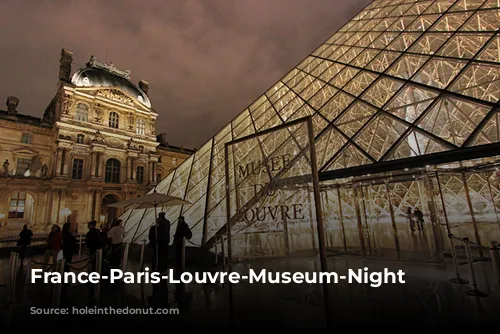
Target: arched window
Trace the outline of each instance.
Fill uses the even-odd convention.
[[[82,103],[78,103],[76,107],[76,112],[75,119],[78,121],[88,122],[88,106]]]
[[[120,183],[120,162],[116,159],[111,158],[106,161],[105,178],[105,182],[108,183]]]
[[[8,219],[30,219],[32,213],[34,209],[34,200],[32,196],[26,192],[22,191],[18,191],[20,192],[15,192],[10,196],[9,207]]]
[[[137,122],[136,129],[136,133],[139,135],[145,135],[145,123],[144,119],[138,119]]]
[[[119,125],[119,117],[118,113],[114,112],[110,112],[109,117],[109,127],[113,128],[118,129]]]

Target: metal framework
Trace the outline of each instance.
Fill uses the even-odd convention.
[[[226,217],[224,144],[307,116],[311,116],[320,181],[324,187],[324,212],[337,212],[326,217],[326,231],[331,247],[347,251],[351,249],[366,255],[384,250],[395,250],[397,258],[412,240],[411,234],[401,232],[405,225],[405,207],[420,207],[431,222],[450,228],[450,223],[443,220],[455,219],[474,226],[471,237],[485,244],[484,235],[498,232],[497,212],[500,208],[500,195],[497,182],[492,180],[496,170],[476,172],[478,166],[496,161],[500,139],[499,113],[500,83],[500,0],[436,0],[422,1],[406,0],[386,1],[376,0],[371,3],[243,111],[192,156],[159,183],[155,190],[184,198],[194,204],[180,208],[173,207],[166,211],[175,228],[177,218],[182,212],[193,229],[193,244],[212,244],[218,235],[225,233]],[[154,221],[153,210],[132,212],[124,212],[125,229],[140,238],[145,238],[148,225]],[[397,183],[390,174],[402,169],[414,169],[420,167],[426,171],[417,178]],[[433,231],[432,238],[425,237],[425,251],[443,247],[439,231]],[[358,184],[356,178],[379,172],[377,182],[369,185]],[[246,205],[232,194],[233,207]],[[263,150],[262,144],[248,148],[249,152]],[[490,224],[483,230],[478,226],[482,220]],[[268,139],[278,142],[286,140],[275,136]],[[234,161],[229,165],[230,173],[235,173]],[[142,216],[148,223],[138,228]],[[328,186],[335,180],[335,189]],[[466,234],[467,228],[460,227]]]

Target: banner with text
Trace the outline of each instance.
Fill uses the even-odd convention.
[[[232,257],[239,259],[262,257],[281,257],[311,255],[316,252],[317,243],[312,175],[310,146],[309,119],[305,118],[228,143],[226,150],[228,167],[226,170],[233,174],[226,178],[229,182],[230,205],[237,208],[230,208],[231,238]]]

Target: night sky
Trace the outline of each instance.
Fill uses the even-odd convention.
[[[142,78],[150,82],[150,96],[153,106],[159,114],[157,132],[165,132],[169,143],[190,148],[199,147],[371,1],[367,0],[129,0],[112,1],[71,0],[0,0],[0,76],[1,80],[0,91],[0,109],[5,109],[6,96],[13,95],[20,98],[18,112],[40,117],[56,91],[60,53],[62,47],[74,52],[73,72],[84,65],[92,54],[99,61],[112,62],[118,69],[130,69],[134,84]]]

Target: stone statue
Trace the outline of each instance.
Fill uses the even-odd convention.
[[[64,115],[68,115],[74,102],[70,97],[69,95],[65,95],[62,105],[62,114]]]
[[[9,163],[8,159],[6,159],[3,164],[3,176],[8,176],[9,174],[9,167],[10,163]]]
[[[96,60],[95,56],[91,55],[90,58],[89,62],[86,64],[91,67],[95,66],[96,62]]]
[[[155,132],[156,130],[155,126],[155,122],[151,122],[150,125],[150,131],[152,135],[153,135],[157,134]]]
[[[95,134],[95,136],[93,140],[91,141],[94,143],[105,143],[104,136],[99,132],[101,131],[97,131]]]
[[[133,130],[134,128],[134,118],[133,113],[130,113],[128,114],[129,118],[129,130]]]
[[[41,176],[42,178],[46,178],[48,175],[48,167],[46,163],[44,163],[41,168]]]
[[[103,110],[98,104],[94,109],[95,115],[94,119],[94,123],[101,124],[102,122]]]
[[[127,144],[127,147],[130,148],[136,148],[135,144],[134,143],[133,138],[130,138]]]

